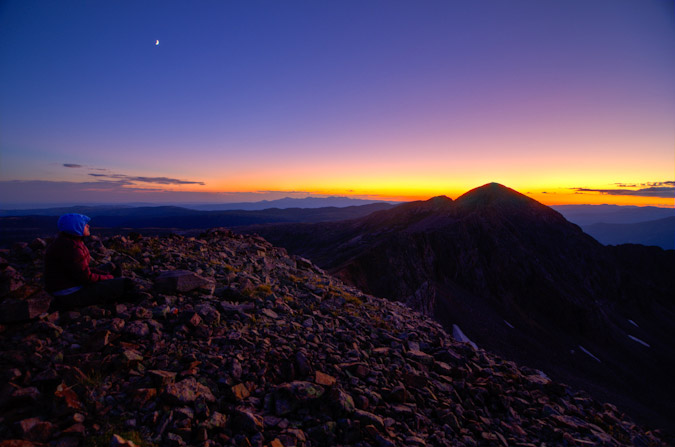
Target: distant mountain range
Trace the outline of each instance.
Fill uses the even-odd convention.
[[[381,202],[366,205],[342,207],[269,209],[256,211],[233,210],[229,211],[201,211],[169,206],[142,207],[102,206],[84,206],[38,210],[25,210],[18,212],[5,211],[0,219],[0,246],[9,244],[15,241],[26,240],[39,236],[43,237],[55,235],[58,216],[65,213],[82,213],[92,218],[92,226],[96,232],[108,234],[118,233],[121,229],[142,231],[149,234],[159,234],[168,232],[221,227],[237,227],[247,225],[267,223],[340,221],[364,216],[376,211],[392,208],[390,204]]]
[[[632,224],[663,219],[670,217],[675,217],[675,208],[665,208],[649,206],[642,207],[632,206],[606,205],[558,205],[550,207],[562,214],[567,220],[583,227],[590,225],[599,223],[612,224]]]
[[[0,210],[0,216],[37,215],[58,215],[70,212],[93,212],[99,214],[107,210],[121,210],[137,208],[176,208],[174,207],[203,211],[217,211],[234,210],[257,211],[276,208],[280,209],[295,208],[309,208],[346,207],[376,204],[398,204],[399,202],[360,199],[338,196],[325,197],[285,198],[274,200],[266,200],[254,202],[214,203],[181,203],[160,205],[155,203],[97,204],[75,205],[47,205],[24,206],[19,208]]]
[[[477,345],[543,370],[549,375],[585,388],[647,419],[670,425],[675,419],[675,387],[670,376],[675,367],[675,302],[671,291],[675,290],[675,251],[637,245],[605,247],[556,211],[500,184],[489,184],[466,193],[454,201],[446,197],[408,203],[347,222],[266,225],[247,228],[295,254],[304,256],[346,281],[371,294],[401,301],[434,317],[450,330],[457,324]]]
[[[617,245],[629,243],[651,246],[658,246],[665,249],[675,249],[675,208],[643,207],[608,205],[563,205],[552,207],[572,222],[580,226],[587,233],[603,244],[608,245]]]
[[[314,208],[337,207],[346,207],[376,204],[397,204],[400,202],[396,202],[373,200],[357,199],[346,197],[333,196],[329,197],[284,198],[270,201],[266,200],[255,202],[248,202],[217,204],[185,205],[183,207],[201,210],[264,210],[272,208],[278,208],[282,209],[293,208]]]

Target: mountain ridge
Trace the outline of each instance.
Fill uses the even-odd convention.
[[[497,184],[487,184],[447,203],[441,212],[433,212],[433,204],[424,202],[398,207],[346,222],[301,225],[278,225],[248,228],[294,253],[305,256],[345,281],[371,294],[402,301],[440,321],[448,329],[458,323],[472,340],[506,357],[542,368],[549,374],[580,384],[607,398],[612,398],[645,419],[658,419],[667,426],[675,417],[675,408],[665,396],[675,396],[675,388],[663,370],[674,367],[675,347],[670,341],[675,337],[673,300],[670,296],[675,286],[675,252],[645,247],[605,247],[554,210],[515,191]],[[631,267],[623,253],[629,252],[641,262],[653,266],[654,271]],[[653,387],[642,382],[645,375],[658,384]],[[639,330],[631,327],[630,321],[643,320]],[[634,339],[648,340],[649,348],[638,344]],[[649,262],[654,257],[662,260],[657,264]]]
[[[313,197],[297,198],[285,197],[281,199],[252,202],[212,203],[168,203],[164,204],[156,203],[130,203],[108,204],[95,204],[79,205],[69,204],[65,205],[61,204],[56,205],[40,204],[31,207],[27,205],[21,208],[9,209],[0,209],[0,216],[13,215],[58,215],[70,212],[88,213],[97,212],[101,210],[158,207],[173,207],[201,211],[259,211],[274,208],[282,209],[291,208],[318,208],[335,207],[342,208],[352,206],[379,204],[396,204],[397,202],[374,200],[359,199],[341,196],[332,196],[328,197]]]

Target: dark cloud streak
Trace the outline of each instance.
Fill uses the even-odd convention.
[[[99,178],[103,180],[110,179],[117,181],[118,184],[123,185],[131,185],[134,183],[143,183],[163,185],[205,185],[205,183],[200,181],[193,181],[176,179],[165,177],[128,176],[130,175],[111,173],[108,169],[89,167],[74,163],[63,163],[63,166],[67,168],[86,168],[91,171],[105,172],[105,174],[99,173],[89,173],[88,176]]]
[[[195,181],[187,181],[175,179],[164,177],[128,177],[129,180],[137,182],[149,183],[166,184],[192,184],[205,185],[205,182]]]
[[[188,184],[205,185],[205,183],[200,181],[191,181],[168,178],[169,177],[143,177],[139,176],[135,177],[122,174],[100,174],[90,173],[89,176],[107,179],[119,180],[120,183],[129,184],[136,182],[137,183],[144,183],[168,185],[186,185]]]
[[[651,182],[640,184],[641,188],[637,189],[628,189],[637,187],[638,185],[627,184],[623,183],[615,183],[619,187],[615,189],[604,189],[582,188],[579,187],[571,188],[576,194],[597,193],[605,195],[626,196],[654,197],[663,198],[675,198],[675,181],[666,181],[664,182]]]

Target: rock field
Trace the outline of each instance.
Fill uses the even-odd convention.
[[[133,279],[139,291],[121,302],[60,312],[48,312],[51,297],[42,289],[43,254],[48,241],[37,239],[0,252],[0,447],[45,446],[253,446],[262,447],[358,446],[653,446],[668,445],[662,434],[637,425],[610,404],[604,404],[532,370],[454,340],[438,323],[400,304],[367,295],[332,278],[305,259],[289,256],[260,237],[236,235],[225,229],[212,229],[195,238],[181,236],[89,238],[87,242],[96,264],[114,263]]]

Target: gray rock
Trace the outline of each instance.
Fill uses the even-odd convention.
[[[125,326],[123,330],[124,332],[137,338],[143,338],[147,337],[150,333],[150,329],[147,323],[142,321],[138,320],[137,321],[133,321]]]
[[[165,394],[168,399],[173,402],[183,404],[194,403],[200,395],[208,402],[212,403],[216,400],[210,389],[200,383],[193,377],[189,377],[179,382],[171,384],[169,384],[165,387]]]
[[[196,306],[195,310],[204,321],[208,324],[219,324],[221,316],[219,312],[214,307],[209,304],[201,304]]]

